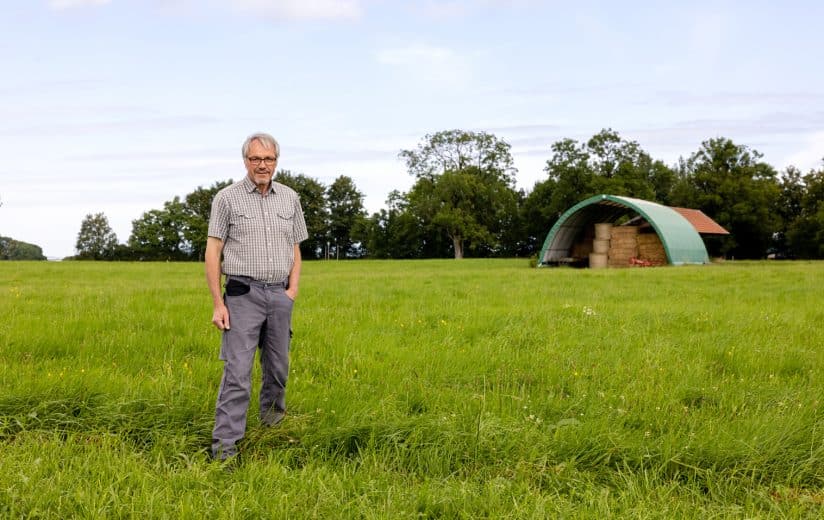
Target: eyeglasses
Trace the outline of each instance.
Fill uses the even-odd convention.
[[[256,166],[260,165],[261,162],[268,166],[274,165],[277,160],[277,157],[247,157],[247,159],[251,165]]]

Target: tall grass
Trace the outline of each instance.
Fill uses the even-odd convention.
[[[816,518],[824,513],[824,327],[824,263],[729,263],[715,266],[620,270],[529,269],[525,260],[306,262],[295,314],[288,419],[278,428],[265,430],[251,412],[241,467],[229,474],[206,457],[221,366],[201,264],[0,263],[0,516],[59,518],[71,517],[508,518]]]

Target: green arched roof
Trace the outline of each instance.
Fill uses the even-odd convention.
[[[664,247],[669,263],[676,265],[710,263],[703,240],[690,222],[672,208],[653,202],[627,197],[602,194],[583,200],[564,213],[548,233],[539,256],[541,264],[551,263],[569,256],[570,251],[577,238],[582,235],[586,227],[602,222],[614,222],[623,216],[636,213],[640,215],[654,228]]]

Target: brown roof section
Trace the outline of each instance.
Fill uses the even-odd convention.
[[[671,207],[689,221],[699,234],[723,235],[727,235],[730,233],[701,211],[696,209],[692,209],[677,207]]]

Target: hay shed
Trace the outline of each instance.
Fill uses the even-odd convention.
[[[539,256],[539,266],[569,264],[578,257],[573,250],[593,235],[596,223],[615,223],[630,221],[644,225],[650,233],[654,233],[660,241],[668,265],[709,264],[709,257],[703,240],[694,226],[687,218],[673,208],[649,201],[629,197],[601,194],[582,201],[565,212],[548,233]]]

